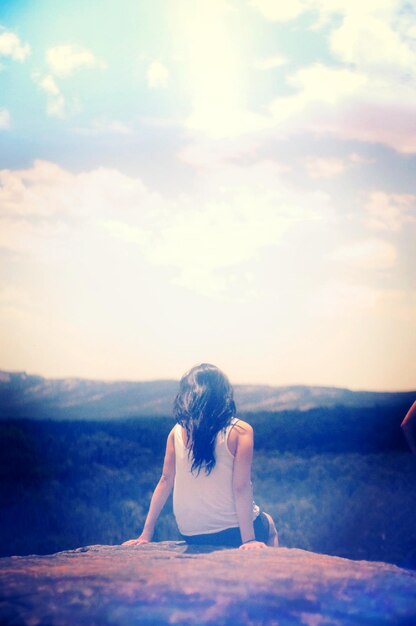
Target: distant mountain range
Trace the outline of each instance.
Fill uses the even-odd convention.
[[[146,416],[168,416],[172,414],[172,405],[178,389],[178,382],[171,380],[159,380],[147,382],[107,382],[77,378],[50,379],[21,372],[0,371],[0,416],[4,418],[91,419],[111,419]],[[387,392],[353,391],[344,388],[309,386],[302,385],[278,387],[262,385],[234,385],[237,408],[240,413],[267,412],[274,412],[286,410],[307,410],[319,407],[347,406],[351,407],[410,406],[416,397],[416,392]]]

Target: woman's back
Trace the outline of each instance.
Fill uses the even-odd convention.
[[[236,430],[235,425],[240,421],[234,416],[227,427],[217,433],[214,451],[216,464],[208,475],[202,467],[199,474],[191,471],[192,459],[184,440],[185,431],[178,423],[174,429],[175,461],[175,479],[173,497],[173,506],[176,519],[180,532],[185,535],[193,535],[217,532],[233,527],[238,527],[239,523],[236,510],[233,489],[233,472],[234,456],[230,449],[230,439],[235,452],[236,438]],[[259,514],[259,508],[253,503],[253,520]]]
[[[249,424],[235,417],[236,407],[233,397],[233,389],[224,373],[212,364],[203,363],[190,369],[181,379],[173,410],[176,423],[168,435],[165,455],[161,477],[153,493],[143,531],[136,543],[146,543],[152,539],[155,524],[173,488],[173,509],[180,533],[187,543],[196,544],[225,545],[245,549],[264,548],[266,540],[269,545],[277,545],[277,535],[272,518],[260,510],[253,500],[251,473],[253,450],[253,429]]]

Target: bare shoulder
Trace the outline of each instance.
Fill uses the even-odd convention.
[[[239,440],[240,441],[244,441],[251,445],[251,441],[253,438],[253,430],[250,424],[242,420],[238,419],[238,420],[233,426],[230,431],[228,441],[228,445],[229,449],[233,456],[235,456]]]
[[[241,436],[252,436],[253,434],[253,429],[251,425],[247,422],[243,420],[239,419],[238,420],[234,426],[234,430]]]

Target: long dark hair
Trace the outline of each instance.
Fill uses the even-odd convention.
[[[214,451],[216,437],[218,433],[229,425],[236,411],[232,387],[226,375],[213,364],[203,363],[194,367],[183,376],[180,382],[180,388],[174,403],[174,416],[177,423],[184,427],[191,443],[188,453],[189,457],[192,461],[191,471],[198,474],[203,466],[207,475],[212,471],[216,462]]]

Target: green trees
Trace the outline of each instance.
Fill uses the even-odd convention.
[[[416,457],[407,450],[399,428],[402,414],[391,409],[330,409],[244,416],[255,428],[255,452],[253,470],[254,495],[259,505],[275,517],[281,545],[352,558],[388,561],[409,567],[416,567],[416,527],[414,513],[416,498]],[[160,476],[167,434],[172,426],[172,419],[151,417],[108,422],[15,420],[0,422],[0,555],[13,554],[48,553],[93,544],[115,544],[138,535],[144,522],[152,492]],[[155,540],[177,539],[178,535],[169,501],[157,525]]]

